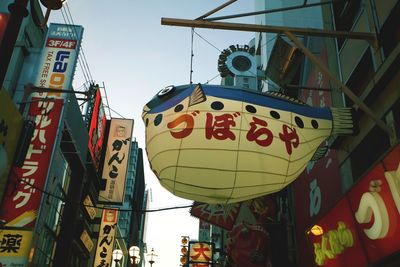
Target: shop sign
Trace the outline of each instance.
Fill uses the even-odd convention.
[[[128,163],[132,138],[133,120],[129,119],[121,119],[113,118],[111,120],[103,169],[102,175],[102,179],[106,180],[106,189],[99,191],[99,202],[108,203],[119,204],[123,203],[126,178],[128,167]]]
[[[33,231],[18,229],[19,230],[2,229],[0,232],[0,266],[27,266],[28,262],[28,259],[31,247],[31,242],[33,234]]]
[[[85,209],[87,212],[89,216],[92,220],[96,217],[97,211],[96,213],[96,208],[94,208],[94,205],[89,195],[86,195],[85,200],[84,198],[83,204],[85,205]]]
[[[92,161],[96,171],[98,171],[101,157],[104,138],[104,134],[106,126],[106,117],[99,88],[96,89],[95,99],[92,112],[92,115],[89,126],[89,142],[88,146],[90,153],[92,157]]]
[[[3,197],[4,189],[5,189],[15,152],[21,132],[21,128],[23,123],[23,119],[21,115],[12,100],[10,96],[6,90],[0,90],[0,158],[0,199],[4,198]]]
[[[39,63],[37,76],[34,84],[39,87],[56,89],[59,90],[65,89],[69,90],[72,86],[72,80],[75,69],[80,47],[81,40],[83,32],[83,28],[81,26],[73,25],[57,24],[51,23],[49,27]],[[55,97],[60,98],[62,97],[61,93],[40,93],[40,95],[46,94]]]
[[[104,209],[103,211],[99,233],[96,251],[94,263],[93,262],[93,267],[100,267],[111,266],[112,254],[115,238],[118,216],[118,210],[112,210]]]
[[[352,246],[345,246],[332,235],[332,241],[325,234],[321,236],[314,236],[309,233],[309,238],[314,248],[314,254],[316,263],[321,266],[366,266],[374,263],[394,253],[399,252],[398,239],[400,235],[400,226],[399,228],[400,217],[400,145],[398,145],[382,160],[371,169],[346,195],[324,218],[317,222],[324,230],[324,232],[335,229],[340,230],[338,226],[333,225],[333,222],[342,222],[345,226],[347,233],[351,231],[354,242]]]
[[[94,245],[93,241],[92,241],[90,236],[86,230],[83,230],[83,231],[80,236],[80,240],[81,240],[85,247],[90,253],[94,246]]]
[[[41,190],[44,188],[45,183],[48,173],[57,134],[59,127],[60,118],[64,103],[62,99],[51,100],[40,98],[33,98],[27,115],[35,118],[35,129],[22,167],[13,167],[10,172],[9,184],[1,208],[3,212],[0,216],[0,219],[6,221],[6,226],[21,227],[34,227],[42,194]]]
[[[210,243],[206,242],[189,242],[189,262],[192,263],[208,263],[212,261],[212,247]]]

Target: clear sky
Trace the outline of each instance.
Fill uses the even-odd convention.
[[[191,30],[187,28],[161,25],[161,17],[194,19],[226,2],[225,0],[149,0],[145,1],[131,0],[116,0],[112,1],[100,0],[69,0],[63,11],[52,11],[49,22],[65,23],[64,18],[69,9],[75,24],[84,26],[82,47],[93,79],[100,84],[104,82],[108,96],[109,103],[114,117],[132,118],[135,122],[133,133],[141,148],[145,149],[144,125],[141,119],[142,108],[159,90],[168,85],[188,84],[190,75]],[[159,256],[154,266],[172,267],[179,266],[180,236],[187,235],[194,239],[198,238],[198,220],[190,216],[188,208],[148,213],[146,240],[149,252],[152,247]],[[254,33],[205,29],[195,29],[201,37],[194,35],[193,83],[205,83],[218,75],[217,64],[219,52],[233,44],[245,45],[254,37]],[[148,188],[152,189],[152,201],[149,208],[153,209],[193,203],[191,201],[175,197],[160,185],[156,177],[150,169],[144,152],[145,179]],[[254,0],[239,0],[214,15],[216,16],[250,12],[254,11]],[[80,87],[85,81],[82,69],[78,64],[73,84],[75,88]],[[254,23],[254,16],[244,19],[236,19],[231,22]],[[218,77],[209,83],[220,84],[220,78]]]

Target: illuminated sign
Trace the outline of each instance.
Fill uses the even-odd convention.
[[[112,254],[113,247],[115,239],[115,234],[117,225],[118,215],[118,210],[110,210],[104,209],[103,211],[99,234],[94,262],[93,263],[93,267],[104,266],[111,266]]]
[[[28,258],[31,246],[31,242],[33,234],[33,231],[23,230],[22,229],[16,230],[2,229],[0,232],[0,266],[27,266],[28,262]]]
[[[124,195],[126,177],[128,166],[128,162],[130,154],[130,149],[132,140],[133,120],[127,119],[119,119],[113,118],[111,121],[107,144],[107,146],[103,168],[102,179],[106,180],[106,189],[99,192],[99,202],[116,203],[122,203]]]
[[[342,109],[311,107],[277,93],[264,93],[238,88],[197,84],[176,87],[170,86],[160,91],[143,109],[142,117],[146,127],[146,149],[151,168],[163,186],[172,193],[180,197],[211,204],[233,203],[243,201],[279,191],[292,182],[301,174],[310,160],[316,160],[324,155],[327,149],[319,146],[332,134],[352,134],[351,114],[349,109]]]
[[[13,167],[10,172],[10,181],[1,208],[2,212],[0,219],[6,221],[6,226],[21,227],[34,227],[42,194],[40,190],[44,187],[48,172],[57,133],[59,126],[60,118],[64,103],[62,99],[49,100],[43,101],[43,98],[33,98],[29,109],[28,116],[34,117],[36,123],[34,133],[30,143],[26,157],[22,167]]]
[[[320,266],[324,265],[326,258],[333,259],[338,255],[340,255],[345,249],[354,245],[354,242],[352,233],[346,226],[344,222],[340,221],[336,230],[331,230],[321,236],[322,240],[320,243],[314,243],[314,247],[315,259],[316,264]]]
[[[352,247],[344,250],[333,258],[329,257],[329,245],[324,250],[322,246],[323,238],[309,235],[309,240],[314,244],[321,244],[321,250],[316,250],[315,260],[324,266],[366,266],[377,262],[387,256],[391,255],[400,251],[398,244],[398,238],[400,231],[398,224],[400,218],[400,145],[397,145],[386,157],[375,165],[346,195],[325,217],[321,219],[318,223],[323,229],[334,229],[333,221],[341,221],[345,223],[348,230],[352,232],[354,243]],[[322,252],[325,257],[322,257]]]
[[[83,30],[82,26],[58,24],[51,23],[49,27],[44,47],[42,51],[41,57],[36,78],[35,85],[39,87],[50,88],[61,90],[64,89],[71,89],[73,76],[78,56]],[[61,97],[61,93],[46,93],[54,97]]]
[[[17,145],[18,139],[20,135],[21,129],[23,123],[23,119],[8,93],[6,90],[0,90],[0,149],[3,152],[0,156],[0,199],[2,199],[4,191],[8,178]]]
[[[9,18],[9,14],[4,13],[0,13],[0,45],[3,39],[4,35],[7,25]]]
[[[193,241],[189,242],[189,262],[192,263],[208,263],[212,261],[212,247],[210,243],[206,242],[191,242]]]
[[[98,170],[102,151],[104,137],[104,133],[106,125],[106,117],[104,109],[102,102],[101,94],[99,89],[96,90],[94,105],[93,106],[92,115],[89,128],[89,143],[88,145],[90,153],[92,157],[93,164],[96,170]]]

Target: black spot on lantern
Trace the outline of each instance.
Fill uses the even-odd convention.
[[[213,101],[215,102],[211,103],[211,108],[215,110],[222,110],[224,108],[224,104],[222,102],[218,101]]]
[[[157,126],[161,123],[163,116],[162,114],[158,114],[155,118],[154,121],[154,125]]]

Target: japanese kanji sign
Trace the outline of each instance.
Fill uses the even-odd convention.
[[[99,201],[109,203],[122,203],[124,195],[126,177],[128,166],[128,162],[130,154],[130,149],[132,140],[133,120],[127,119],[119,119],[113,118],[111,120],[103,169],[102,175],[102,179],[106,180],[106,189],[99,191]]]
[[[33,232],[26,230],[16,230],[2,229],[0,232],[0,266],[27,266]]]
[[[72,85],[72,80],[79,52],[83,30],[82,26],[58,24],[51,23],[48,30],[37,71],[36,80],[34,83],[37,87],[51,88],[59,90],[66,89],[70,90]],[[61,93],[46,93],[54,97],[62,97]]]
[[[36,189],[43,189],[48,173],[52,155],[53,148],[55,143],[57,130],[59,125],[60,117],[64,103],[62,99],[51,100],[40,98],[32,98],[32,102],[29,109],[28,115],[34,117],[36,126],[29,147],[25,160],[22,167],[13,167],[10,172],[10,180],[1,209],[3,211],[0,218],[6,222],[6,226],[21,227],[33,227],[35,224],[37,213],[42,195],[41,191]]]
[[[117,225],[118,215],[118,210],[112,210],[104,209],[103,211],[99,234],[94,262],[93,267],[110,267],[112,258],[112,252],[115,239],[115,233]]]
[[[6,90],[0,90],[0,150],[3,150],[4,153],[0,153],[0,166],[5,166],[0,168],[0,199],[2,199],[5,187],[7,182],[10,169],[12,165],[12,161],[14,158],[15,150],[20,136],[21,128],[23,123],[23,119],[21,115]]]
[[[212,247],[210,243],[206,242],[189,242],[189,262],[192,263],[211,263],[212,259]]]
[[[176,196],[210,204],[223,204],[240,202],[276,192],[293,182],[305,168],[310,160],[318,160],[327,150],[319,146],[333,134],[344,135],[353,133],[352,127],[351,109],[343,109],[312,107],[283,95],[276,93],[262,93],[241,88],[197,84],[193,85],[171,86],[162,90],[144,106],[142,117],[146,127],[146,149],[151,169],[164,187]]]

